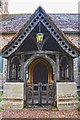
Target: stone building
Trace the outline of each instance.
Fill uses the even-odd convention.
[[[33,15],[29,14],[3,15],[0,16],[0,50],[4,58],[3,60],[1,56],[0,58],[0,76],[3,78],[0,78],[1,84],[3,83],[4,88],[4,92],[3,96],[5,100],[4,99],[3,106],[6,108],[23,108],[24,106],[31,105],[50,105],[57,106],[59,110],[60,109],[73,109],[76,104],[77,100],[75,99],[76,97],[76,87],[80,85],[79,79],[78,75],[80,71],[78,61],[78,57],[80,52],[79,46],[79,42],[80,36],[78,24],[78,15],[76,14],[47,14],[40,6],[35,12]],[[5,14],[8,13],[6,10]]]
[[[44,105],[49,105],[58,107],[58,109],[75,109],[75,105],[77,104],[77,85],[79,85],[80,84],[78,78],[78,59],[80,52],[79,43],[78,41],[80,37],[79,35],[78,22],[78,15],[74,14],[47,14],[40,6],[35,12],[34,14],[13,15],[7,15],[3,16],[1,21],[0,22],[1,25],[0,30],[2,33],[2,42],[3,44],[2,55],[6,60],[7,58],[7,75],[6,80],[4,83],[4,91],[3,98],[4,96],[3,106],[6,108],[23,108],[24,106],[33,105],[43,106]]]

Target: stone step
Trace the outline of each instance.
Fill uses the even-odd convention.
[[[40,106],[42,107],[35,105],[31,106],[28,106],[23,109],[28,110],[58,110],[58,108],[57,107],[49,106]]]

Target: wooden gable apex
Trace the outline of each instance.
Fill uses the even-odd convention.
[[[52,36],[57,42],[65,52],[67,52],[70,56],[75,57],[77,57],[80,52],[80,49],[73,44],[69,39],[68,41],[68,37],[67,39],[64,34],[60,31],[51,19],[45,12],[42,7],[38,7],[38,8],[35,12],[30,18],[29,21],[27,21],[23,27],[16,35],[7,45],[7,46],[4,47],[2,51],[3,55],[3,57],[7,58],[8,57],[16,51],[28,36],[31,32],[36,26],[40,21],[46,28]]]

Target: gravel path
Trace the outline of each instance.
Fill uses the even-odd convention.
[[[79,119],[78,118],[78,112],[76,111],[66,111],[60,110],[62,111],[54,110],[43,110],[37,109],[39,110],[35,109],[37,110],[29,109],[25,109],[21,110],[4,110],[2,113],[3,118],[75,118],[75,120]]]

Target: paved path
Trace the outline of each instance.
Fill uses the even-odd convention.
[[[35,109],[36,110],[30,109],[25,109],[21,110],[4,110],[2,113],[3,118],[75,118],[75,120],[79,119],[78,118],[78,112],[76,111],[65,111],[61,110],[63,111],[53,110],[43,110],[37,109],[39,110]]]

